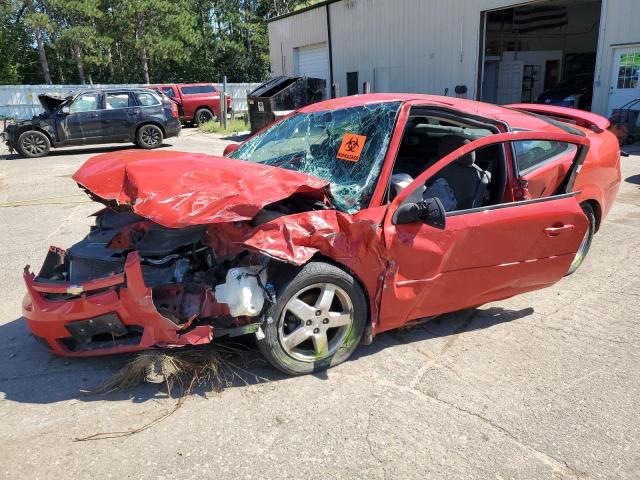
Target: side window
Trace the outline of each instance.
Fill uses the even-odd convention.
[[[541,140],[533,140],[529,141],[517,141],[513,142],[516,158],[516,163],[519,174],[523,175],[546,163],[555,159],[560,155],[568,153],[575,154],[577,147],[574,145],[560,142]]]
[[[169,97],[171,98],[175,98],[175,93],[173,88],[171,87],[165,87],[161,88],[162,93],[163,93]]]
[[[130,98],[128,93],[109,93],[105,95],[105,109],[109,110],[116,109],[120,109],[125,108],[130,106]]]
[[[138,92],[135,94],[139,105],[144,106],[150,106],[159,105],[161,102],[159,98],[154,94],[150,92]]]
[[[69,108],[70,113],[78,113],[99,110],[100,93],[87,93],[79,96],[72,103]]]
[[[216,91],[215,87],[211,85],[200,85],[196,86],[185,86],[181,87],[182,93],[188,95],[194,94],[215,93]]]

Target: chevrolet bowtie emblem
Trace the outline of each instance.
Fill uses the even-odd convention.
[[[76,295],[78,295],[82,293],[83,291],[83,287],[78,285],[72,285],[67,288],[67,294]]]

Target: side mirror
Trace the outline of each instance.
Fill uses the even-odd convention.
[[[226,146],[223,152],[223,156],[226,157],[230,155],[233,152],[238,149],[239,145],[240,144],[230,144]]]
[[[445,217],[446,213],[442,202],[437,198],[429,198],[416,203],[407,203],[400,206],[395,213],[393,220],[395,224],[406,224],[421,221],[430,226],[440,229],[445,229]]]
[[[66,115],[69,115],[70,113],[70,108],[68,106],[64,106],[61,110],[62,113]]]

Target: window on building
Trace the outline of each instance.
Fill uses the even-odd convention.
[[[622,53],[620,56],[620,62],[618,74],[617,87],[619,89],[634,89],[638,87],[638,83],[640,70],[640,52],[633,53]]]
[[[359,93],[359,89],[358,72],[347,72],[347,95],[355,95]]]

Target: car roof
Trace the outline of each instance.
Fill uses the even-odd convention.
[[[308,113],[362,106],[371,104],[398,101],[403,103],[412,102],[422,102],[426,105],[448,108],[506,123],[510,128],[556,132],[562,130],[541,118],[526,113],[496,105],[478,101],[445,96],[408,93],[375,93],[336,98],[316,103],[301,108],[297,111],[304,113]]]

